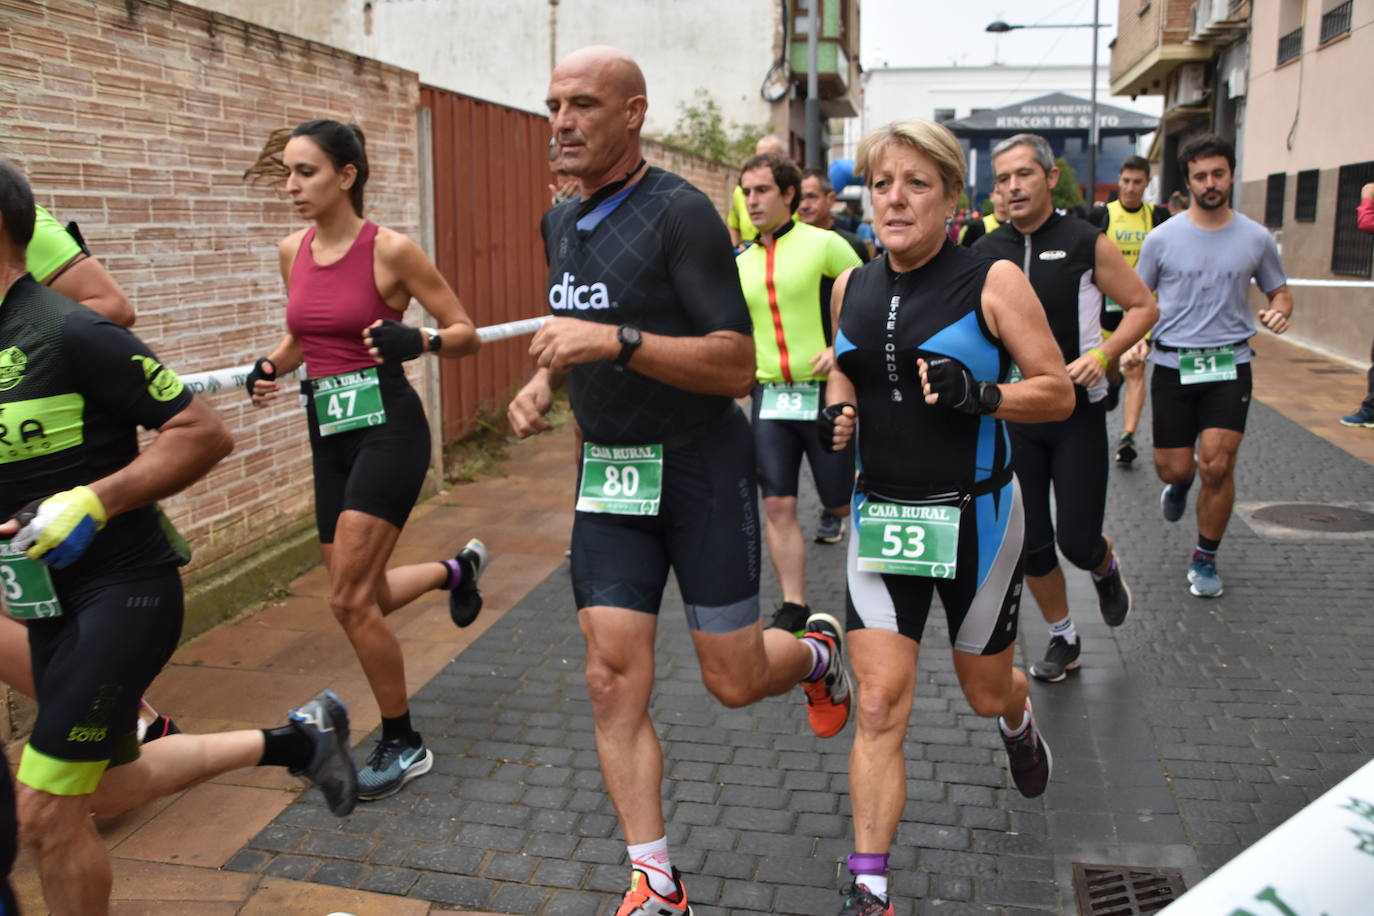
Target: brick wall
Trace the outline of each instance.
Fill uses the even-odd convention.
[[[415,112],[419,89],[415,74],[168,0],[0,0],[0,152],[27,171],[39,200],[62,220],[77,219],[93,250],[128,292],[139,314],[135,330],[170,365],[184,373],[242,364],[272,348],[284,330],[284,298],[274,243],[300,224],[274,191],[247,187],[240,178],[270,131],[318,116],[353,120],[365,129],[372,168],[367,197],[368,217],[419,238]],[[206,575],[308,519],[313,500],[304,420],[292,395],[268,410],[253,410],[240,390],[207,396],[236,436],[236,451],[201,482],[164,505],[196,549],[195,573]]]

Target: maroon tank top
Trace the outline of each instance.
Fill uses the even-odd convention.
[[[375,241],[379,226],[367,220],[347,253],[335,263],[321,266],[314,259],[310,247],[317,231],[312,226],[304,235],[293,265],[288,286],[287,325],[290,332],[299,343],[309,377],[319,377],[376,366],[363,343],[362,331],[378,319],[399,320],[399,313],[388,305],[377,290],[373,264]]]

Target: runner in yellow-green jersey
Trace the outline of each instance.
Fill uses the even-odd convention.
[[[802,630],[811,611],[806,603],[804,538],[797,517],[797,492],[801,459],[805,454],[824,508],[815,537],[818,544],[841,541],[853,479],[853,451],[832,452],[823,445],[815,419],[824,400],[825,379],[834,363],[829,304],[821,294],[823,283],[862,263],[850,245],[837,233],[792,220],[800,198],[802,174],[794,163],[778,154],[757,155],[744,166],[741,182],[758,240],[736,257],[740,280],[753,322],[757,384],[753,393],[753,431],[770,555],[781,586],[783,602],[770,625],[796,631]]]

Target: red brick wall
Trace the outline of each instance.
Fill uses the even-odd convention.
[[[367,189],[367,216],[419,239],[415,111],[419,89],[415,74],[167,0],[0,0],[0,154],[16,161],[32,180],[39,201],[63,220],[77,219],[94,252],[128,292],[139,314],[135,331],[182,374],[245,363],[271,349],[284,330],[284,296],[276,260],[275,241],[300,225],[284,202],[270,190],[246,186],[240,178],[269,132],[316,116],[358,122],[366,131],[372,174]],[[307,518],[313,502],[304,420],[292,394],[265,411],[253,410],[239,390],[207,396],[235,434],[236,451],[203,481],[164,504],[196,549],[195,568],[206,573]]]

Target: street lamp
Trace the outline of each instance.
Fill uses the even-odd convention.
[[[1093,22],[1081,24],[1010,24],[1000,20],[990,23],[984,30],[991,33],[1005,33],[1018,29],[1058,29],[1089,28],[1093,30],[1091,75],[1088,174],[1088,207],[1091,208],[1095,202],[1096,180],[1099,133],[1097,96],[1098,50],[1098,29],[1109,26],[1099,22],[1099,0],[1093,0]]]

